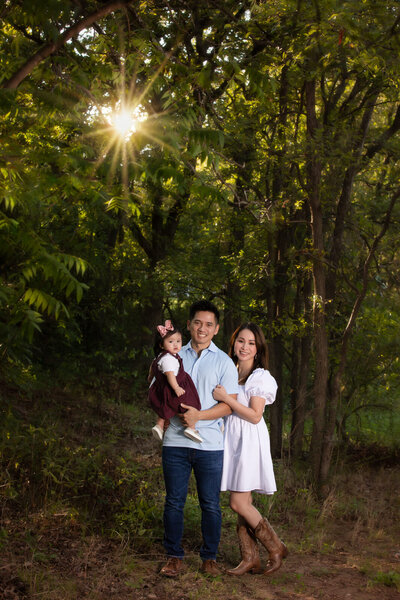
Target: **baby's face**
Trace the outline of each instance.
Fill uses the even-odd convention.
[[[175,333],[163,339],[162,346],[163,349],[171,353],[175,354],[179,352],[182,346],[182,337],[180,333]]]

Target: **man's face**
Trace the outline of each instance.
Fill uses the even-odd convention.
[[[202,348],[207,348],[210,344],[213,338],[218,332],[219,328],[219,324],[217,324],[214,313],[207,311],[199,311],[195,313],[193,320],[188,320],[187,325],[188,330],[190,333],[193,345]]]

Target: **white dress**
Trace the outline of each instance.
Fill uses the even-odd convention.
[[[238,416],[235,412],[225,418],[224,443],[224,453],[223,472],[221,486],[221,491],[254,491],[265,494],[273,494],[276,490],[276,486],[270,449],[269,433],[263,417],[256,425]],[[265,401],[265,405],[274,403],[276,395],[277,385],[275,380],[267,370],[259,368],[254,370],[247,380],[244,385],[240,385],[237,400],[246,407],[250,405],[250,400],[252,396],[262,397]]]

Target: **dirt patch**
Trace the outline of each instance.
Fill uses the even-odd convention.
[[[290,553],[281,569],[271,577],[248,574],[240,578],[224,574],[212,581],[199,574],[200,561],[198,551],[201,542],[199,509],[196,493],[188,495],[184,542],[187,570],[179,579],[162,578],[158,573],[165,559],[162,543],[162,521],[163,487],[160,466],[160,450],[149,433],[153,417],[150,412],[146,421],[128,416],[125,409],[91,400],[83,416],[74,404],[77,400],[68,396],[61,401],[47,399],[46,416],[54,409],[58,418],[64,418],[60,429],[73,448],[86,444],[97,448],[96,435],[107,441],[112,435],[114,442],[106,448],[114,453],[114,469],[99,468],[97,473],[103,486],[98,493],[106,508],[94,521],[85,520],[74,506],[71,497],[63,494],[47,480],[30,493],[37,513],[30,514],[33,509],[20,510],[15,503],[5,502],[0,508],[0,600],[217,600],[400,600],[400,472],[398,466],[390,465],[386,468],[362,468],[356,463],[334,475],[331,493],[322,504],[314,498],[301,476],[283,462],[276,464],[280,488],[272,503],[259,506],[263,515],[271,515],[272,523],[287,545]],[[220,566],[231,569],[239,560],[234,517],[222,493],[223,524],[219,561]],[[121,455],[127,463],[134,458],[134,484],[116,507],[117,493],[112,483]],[[125,519],[120,528],[108,513],[118,509]],[[28,420],[30,404],[21,402],[18,409]],[[89,535],[87,531],[108,532],[103,535]],[[267,559],[266,551],[260,549],[263,562]],[[32,423],[40,426],[40,417]]]
[[[1,554],[0,583],[0,599],[5,600],[30,600],[36,598],[48,600],[78,600],[85,598],[96,600],[115,598],[119,600],[248,600],[252,599],[275,600],[377,600],[400,600],[400,594],[396,586],[396,574],[400,573],[400,552],[387,537],[373,544],[360,534],[358,544],[347,542],[350,527],[343,529],[337,539],[332,538],[320,551],[313,549],[301,551],[297,538],[286,539],[290,552],[281,569],[271,577],[247,574],[241,577],[234,577],[224,574],[212,580],[199,573],[200,561],[196,553],[189,553],[186,558],[187,570],[179,579],[162,578],[158,573],[164,559],[161,545],[156,547],[154,554],[143,555],[126,545],[97,536],[83,537],[56,527],[51,527],[49,522],[47,531],[36,529],[35,550],[33,554],[26,537],[17,544],[18,532],[8,551],[4,546]],[[226,559],[227,554],[238,558],[238,551],[221,543],[221,567],[230,568],[235,561]],[[266,561],[266,553],[262,550],[262,560]]]

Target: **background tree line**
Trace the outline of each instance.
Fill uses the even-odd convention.
[[[400,314],[398,273],[400,118],[399,78],[400,8],[397,1],[221,1],[45,1],[6,0],[0,11],[1,196],[0,201],[0,341],[2,378],[18,377],[24,367],[51,369],[54,376],[128,376],[144,383],[155,323],[169,317],[183,326],[190,302],[203,296],[216,302],[224,314],[220,346],[225,347],[234,328],[241,320],[253,319],[263,327],[270,345],[271,369],[279,384],[279,398],[270,411],[272,451],[276,458],[285,450],[293,459],[309,453],[314,480],[322,487],[328,479],[334,450],[340,442],[350,443],[348,425],[355,417],[388,415],[385,425],[395,422],[399,368],[397,353]],[[135,131],[118,133],[111,117],[125,109],[138,118]]]

